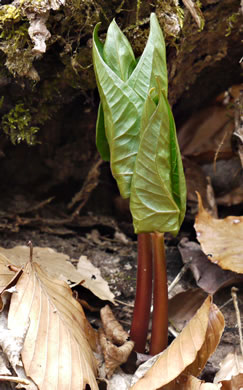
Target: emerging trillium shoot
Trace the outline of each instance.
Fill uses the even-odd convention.
[[[152,335],[150,349],[150,354],[156,354],[167,347],[168,317],[168,300],[164,237],[165,231],[176,235],[184,218],[186,203],[186,186],[173,116],[167,98],[168,84],[164,38],[155,14],[152,13],[150,19],[150,34],[142,56],[137,62],[127,39],[114,21],[110,24],[104,45],[98,39],[99,24],[95,28],[93,38],[93,60],[97,84],[101,100],[97,122],[97,147],[103,159],[110,162],[112,173],[117,182],[122,197],[129,198],[135,233],[138,233],[138,264],[136,298],[130,338],[135,341],[135,349],[139,352],[144,352],[147,335],[153,286],[153,306]]]

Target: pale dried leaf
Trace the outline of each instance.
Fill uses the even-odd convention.
[[[134,346],[134,342],[133,341],[129,341],[125,342],[122,346],[119,346],[119,347],[115,345],[107,339],[103,329],[99,328],[99,339],[103,354],[104,354],[106,373],[107,377],[110,378],[116,369],[118,367],[122,364],[126,362],[129,356],[132,351]]]
[[[206,383],[205,382],[190,375],[191,376],[181,376],[180,381],[178,381],[173,389],[174,390],[216,390],[221,388],[221,385],[218,384]],[[166,389],[166,388],[167,387],[163,388]]]
[[[178,248],[182,257],[183,263],[188,264],[189,262],[189,267],[192,272],[196,282],[198,286],[209,294],[213,294],[222,288],[230,285],[243,282],[243,275],[233,272],[226,270],[224,270],[217,265],[210,262],[207,257],[201,249],[200,245],[196,242],[190,241],[189,242],[187,238],[183,238],[180,242]]]
[[[10,263],[10,261],[4,255],[0,253],[0,293],[6,286],[8,284],[15,274],[15,272],[11,271],[8,267],[8,266]]]
[[[116,371],[109,380],[107,386],[107,390],[127,390],[129,389],[132,375],[124,373],[121,369],[117,369]]]
[[[220,369],[216,375],[214,379],[215,384],[216,383],[221,383],[222,385],[222,390],[240,390],[240,388],[243,388],[243,356],[240,356],[236,354],[231,353],[226,356],[226,357],[220,364]]]
[[[194,226],[197,233],[197,238],[201,245],[202,249],[210,261],[220,266],[221,268],[233,271],[239,273],[243,273],[243,217],[239,217],[229,216],[221,220],[211,217],[203,207],[200,195],[198,194],[199,211]]]
[[[121,324],[117,321],[108,305],[106,305],[100,310],[100,314],[105,334],[108,339],[116,344],[121,345],[125,343],[128,339],[129,337],[128,333],[124,330]]]
[[[4,307],[0,315],[0,345],[1,349],[4,353],[15,372],[17,372],[16,369],[17,366],[22,366],[22,364],[20,356],[23,345],[29,325],[29,322],[20,328],[16,328],[12,330],[8,328],[8,317],[10,298],[10,293],[5,290],[2,295],[4,303]]]
[[[202,290],[198,288],[191,289],[179,293],[169,300],[169,304],[168,311],[169,320],[177,331],[181,331],[185,326],[188,321],[193,317],[198,309],[199,309],[206,298],[206,293]]]
[[[79,259],[78,270],[71,264],[69,255],[58,252],[50,248],[33,247],[33,254],[35,262],[39,264],[45,272],[46,271],[52,277],[67,281],[71,281],[77,284],[84,280],[83,286],[89,289],[97,296],[101,299],[113,302],[114,296],[109,289],[107,282],[103,280],[98,269],[93,266],[89,261],[85,261],[84,256],[81,256],[81,261]],[[29,259],[29,254],[30,250],[28,246],[17,246],[11,249],[7,249],[0,247],[0,255],[8,258],[8,264],[11,263],[19,267],[24,266]],[[92,279],[92,276],[95,276],[97,279]],[[1,272],[1,262],[0,264],[0,274]],[[0,285],[1,287],[1,280]]]
[[[0,351],[0,376],[1,376],[11,375],[11,373],[9,369],[7,367],[7,363],[8,363],[5,356],[1,350]]]
[[[162,353],[154,364],[146,373],[132,388],[134,390],[142,390],[146,389],[153,390],[159,389],[165,385],[167,390],[172,390],[180,375],[184,374],[197,376],[202,370],[208,358],[214,351],[220,339],[224,326],[224,322],[222,314],[212,302],[209,296],[201,307],[180,334],[166,350]]]
[[[81,256],[77,265],[77,269],[79,273],[84,281],[81,285],[85,287],[95,294],[98,297],[103,300],[108,300],[114,303],[114,295],[110,290],[108,284],[102,277],[99,269],[92,264],[87,258],[86,256]]]
[[[185,156],[195,156],[202,155],[206,153],[210,154],[213,157],[222,141],[224,140],[220,149],[220,152],[226,155],[232,154],[231,138],[234,128],[234,123],[229,118],[229,112],[225,107],[221,107],[217,104],[198,111],[196,115],[192,115],[188,121],[179,129],[178,138],[182,154]],[[230,112],[233,116],[233,109]],[[196,127],[197,131],[194,131]]]
[[[72,292],[68,285],[64,282],[53,279],[46,275],[36,263],[28,263],[16,286],[17,292],[12,295],[8,319],[8,328],[12,331],[23,328],[28,321],[30,322],[21,355],[26,374],[37,384],[40,390],[84,389],[86,384],[89,384],[92,390],[98,388],[95,378],[96,370],[96,363],[89,344],[95,344],[95,336],[87,321],[80,305],[72,296]]]

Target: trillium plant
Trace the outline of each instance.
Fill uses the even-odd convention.
[[[186,186],[173,116],[167,99],[168,85],[165,44],[162,32],[155,14],[150,15],[150,32],[146,46],[141,57],[136,61],[131,45],[114,20],[109,27],[104,45],[98,38],[99,24],[95,26],[93,37],[93,60],[96,79],[101,101],[98,111],[96,141],[101,157],[106,161],[110,161],[111,171],[116,180],[121,196],[130,199],[130,207],[135,232],[138,236],[138,259],[136,297],[130,335],[138,352],[144,352],[147,336],[152,297],[153,297],[152,332],[150,346],[150,354],[156,354],[167,347],[168,329],[168,303],[167,280],[164,240],[164,233],[169,232],[176,235],[184,218],[186,203]]]

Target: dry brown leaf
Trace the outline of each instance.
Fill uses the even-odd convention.
[[[234,125],[233,120],[230,120],[229,115],[229,111],[224,106],[212,105],[211,106],[198,111],[196,115],[191,116],[189,120],[179,129],[178,138],[182,154],[185,156],[195,156],[202,155],[207,153],[211,155],[211,160],[212,160],[220,144],[222,144],[220,150],[220,155],[232,156],[231,136],[234,130]],[[234,116],[233,110],[230,110],[230,115]]]
[[[8,259],[2,254],[0,252],[0,294],[2,291],[14,276],[15,274],[15,272],[11,271],[8,267],[8,266],[10,263]]]
[[[77,269],[79,273],[84,281],[81,285],[88,289],[94,294],[98,297],[103,300],[108,300],[114,303],[114,295],[110,290],[107,282],[102,278],[100,270],[96,267],[88,260],[86,256],[81,256],[77,265]]]
[[[40,390],[84,389],[86,384],[89,384],[92,390],[98,388],[95,378],[96,372],[96,363],[90,346],[96,342],[94,332],[87,321],[80,305],[72,296],[72,292],[68,285],[64,282],[53,279],[46,275],[36,263],[28,263],[16,285],[17,293],[13,293],[11,301],[8,319],[8,328],[12,330],[24,328],[29,321],[29,326],[21,355],[26,374],[37,384]]]
[[[81,285],[89,289],[102,300],[108,300],[113,302],[114,296],[110,290],[106,281],[102,278],[98,269],[91,264],[87,259],[86,263],[82,255],[78,264],[78,270],[71,264],[69,255],[58,252],[50,248],[33,247],[34,260],[41,266],[43,270],[47,272],[50,276],[67,281],[71,281],[78,284],[83,280],[86,282]],[[28,246],[17,246],[10,249],[0,248],[0,255],[7,258],[8,264],[11,263],[19,267],[24,266],[29,259],[29,254],[30,250]],[[1,256],[0,258],[0,278],[1,276]],[[91,279],[93,274],[97,279]],[[0,280],[0,287],[1,285],[1,278]]]
[[[202,290],[198,288],[191,289],[179,293],[169,300],[169,306],[168,310],[169,320],[173,326],[178,332],[182,330],[185,326],[188,321],[195,315],[196,311],[200,308],[206,297],[206,293]]]
[[[226,357],[220,364],[220,369],[216,375],[214,379],[215,384],[216,383],[220,383],[223,385],[222,386],[221,390],[239,390],[243,388],[243,356],[240,356],[236,354],[231,353],[226,356]]]
[[[233,271],[239,273],[243,273],[243,217],[239,217],[229,216],[224,219],[216,219],[210,216],[203,207],[200,195],[198,192],[198,205],[199,211],[194,226],[197,233],[197,238],[201,245],[202,249],[210,261],[220,266],[221,268]]]
[[[206,383],[203,381],[199,379],[198,379],[191,375],[187,376],[185,375],[184,377],[182,374],[182,377],[180,381],[180,383],[176,383],[174,390],[215,390],[220,389],[221,386],[217,384],[210,383]]]
[[[191,270],[196,281],[197,285],[209,294],[213,294],[221,288],[237,283],[243,283],[243,275],[235,273],[230,271],[224,270],[217,265],[210,262],[207,257],[203,252],[199,244],[195,242],[190,241],[189,242],[187,238],[183,238],[180,242],[178,248],[182,257],[183,263],[188,264],[189,262],[189,267]]]
[[[107,305],[100,310],[102,324],[104,329],[99,329],[99,339],[105,361],[105,369],[107,377],[110,378],[118,366],[126,362],[129,356],[133,349],[134,345],[134,341],[128,341],[129,335],[123,328],[114,316],[109,306]],[[120,345],[118,346],[114,344]]]
[[[185,174],[187,189],[187,198],[188,204],[191,209],[191,213],[194,214],[197,212],[197,200],[196,191],[200,192],[202,196],[203,201],[211,215],[217,216],[217,210],[216,203],[212,186],[209,177],[207,177],[201,166],[188,158],[183,157],[183,165]]]
[[[221,388],[222,387],[218,384],[206,383],[205,382],[193,376],[189,375],[190,376],[182,375],[181,375],[178,381],[175,381],[173,389],[170,385],[170,390],[216,390]],[[163,389],[167,390],[167,385]]]
[[[107,378],[110,378],[116,369],[118,367],[122,364],[126,362],[129,356],[132,351],[134,346],[134,342],[132,341],[127,341],[122,345],[118,347],[108,340],[103,329],[101,327],[99,330],[99,339],[103,354],[104,354],[106,373]]]
[[[173,342],[159,357],[155,363],[146,373],[131,389],[134,390],[143,390],[145,389],[154,390],[166,387],[166,390],[173,390],[175,383],[179,380],[179,376],[184,374],[197,376],[202,370],[206,362],[217,346],[224,328],[224,322],[223,315],[213,303],[211,297],[208,297],[201,307],[180,334]]]
[[[128,339],[129,337],[128,333],[124,330],[121,324],[117,321],[108,305],[107,305],[101,309],[100,312],[102,323],[106,337],[112,342],[116,344],[121,345],[125,343]]]

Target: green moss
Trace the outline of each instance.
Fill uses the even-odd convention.
[[[1,27],[6,23],[19,21],[21,16],[20,9],[15,6],[11,4],[9,5],[5,5],[1,6],[0,11],[0,25]]]
[[[23,141],[27,142],[27,144],[32,145],[36,143],[36,133],[38,132],[39,128],[31,125],[31,115],[29,109],[25,107],[23,103],[19,103],[6,114],[4,116],[3,114],[1,126],[3,130],[10,138],[13,144],[19,143]]]
[[[227,18],[227,25],[226,32],[225,36],[227,37],[231,34],[232,30],[233,29],[235,24],[237,24],[238,21],[240,16],[239,12],[235,13],[232,14],[232,15]]]
[[[11,5],[0,6],[0,39],[1,37],[0,49],[5,55],[5,65],[9,71],[11,73],[15,76],[26,76],[30,71],[32,67],[32,63],[34,59],[32,52],[31,42],[28,34],[28,30],[29,24],[26,18],[21,15],[21,8],[10,4]]]

